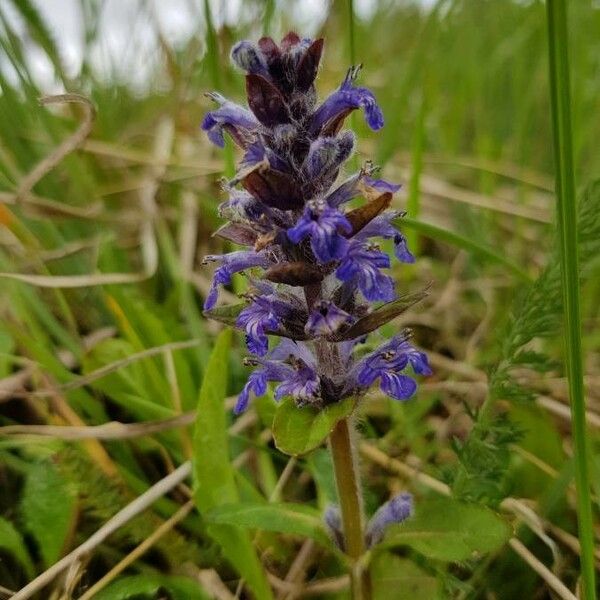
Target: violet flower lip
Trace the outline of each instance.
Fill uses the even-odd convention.
[[[225,187],[230,199],[220,205],[220,215],[229,221],[215,233],[245,249],[204,259],[218,264],[204,306],[206,316],[220,319],[217,305],[219,288],[230,284],[234,273],[249,272],[254,276],[234,324],[244,332],[253,370],[239,397],[235,412],[244,411],[253,396],[265,395],[269,381],[275,384],[275,400],[291,396],[299,406],[309,405],[320,409],[349,397],[361,398],[373,384],[394,399],[407,400],[418,387],[410,372],[423,375],[431,373],[426,355],[413,347],[406,332],[400,333],[367,355],[360,350],[366,336],[407,308],[398,299],[390,269],[392,260],[379,244],[383,240],[393,240],[395,258],[404,263],[415,262],[404,237],[392,223],[401,214],[389,209],[391,197],[401,186],[375,177],[371,165],[337,183],[344,165],[355,148],[355,135],[342,127],[347,116],[354,110],[363,110],[366,124],[374,131],[384,127],[383,114],[371,90],[355,85],[360,67],[350,68],[340,87],[319,104],[314,84],[323,50],[323,39],[311,40],[289,32],[278,45],[270,38],[237,43],[230,54],[233,61],[246,75],[247,109],[215,93],[207,94],[218,106],[206,115],[201,126],[213,143],[222,148],[225,133],[244,151],[237,174]],[[347,210],[344,205],[360,196],[366,199],[360,207]],[[270,343],[270,336],[279,338],[279,344]]]

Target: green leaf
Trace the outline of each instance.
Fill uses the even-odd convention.
[[[25,573],[30,580],[34,575],[34,568],[28,552],[20,534],[10,522],[0,517],[0,549],[5,551],[14,557],[24,569]]]
[[[198,582],[186,577],[154,574],[144,573],[146,574],[121,577],[112,582],[94,596],[95,600],[127,600],[131,599],[140,600],[153,600],[164,597],[164,591],[168,591],[170,600],[207,600],[212,597],[200,587]]]
[[[504,267],[515,275],[524,282],[531,283],[531,277],[516,264],[490,247],[480,244],[472,239],[459,234],[453,231],[439,227],[431,223],[407,217],[394,220],[394,224],[400,227],[407,227],[435,240],[442,241],[463,249],[473,254]]]
[[[228,328],[220,334],[216,341],[200,391],[194,437],[194,452],[195,496],[196,504],[202,512],[209,510],[223,503],[234,503],[238,498],[229,452],[226,413],[224,402],[227,391],[229,354],[233,332]]]
[[[417,505],[415,516],[405,523],[391,526],[379,547],[391,548],[401,546],[408,546],[429,558],[444,561],[461,561],[471,559],[498,549],[512,536],[512,529],[508,523],[491,510],[480,505],[462,503],[454,499],[447,498],[427,501]]]
[[[370,567],[370,571],[373,588],[373,600],[388,600],[390,596],[390,590],[394,590],[393,596],[395,600],[413,600],[417,599],[440,600],[442,597],[440,593],[440,585],[436,578],[421,569],[410,560],[395,555],[387,552],[381,552],[374,557]]]
[[[295,456],[309,452],[320,445],[329,434],[337,422],[346,417],[352,412],[354,405],[354,400],[350,398],[339,403],[333,404],[322,410],[318,410],[309,406],[298,408],[293,399],[287,397],[277,408],[273,424],[273,435],[277,448],[287,454]]]
[[[29,471],[24,488],[21,506],[22,515],[27,529],[34,537],[39,547],[45,566],[49,567],[59,559],[64,549],[75,520],[77,507],[77,500],[75,491],[69,483],[51,462],[46,461],[36,465]]]
[[[320,512],[314,508],[302,505],[289,503],[244,503],[242,504],[229,504],[216,508],[205,515],[206,520],[213,523],[235,524],[241,527],[298,535],[311,538],[331,550],[332,545],[323,525]]]
[[[194,496],[197,507],[203,514],[223,504],[238,503],[239,497],[229,453],[227,423],[224,402],[227,391],[229,358],[232,336],[232,330],[226,329],[218,336],[201,385],[194,436]],[[265,574],[253,548],[247,533],[234,526],[225,524],[212,524],[208,529],[209,533],[221,547],[224,555],[246,581],[256,597],[270,599],[272,595]]]

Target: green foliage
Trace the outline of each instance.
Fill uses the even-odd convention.
[[[201,588],[198,582],[184,577],[168,576],[150,573],[150,574],[126,576],[116,579],[93,597],[98,600],[155,600],[159,598],[164,598],[170,600],[207,600],[212,597]]]
[[[428,558],[443,561],[465,561],[499,550],[512,535],[512,529],[507,522],[491,510],[480,505],[464,503],[453,499],[439,499],[423,501],[417,505],[414,516],[403,524],[390,526],[382,542],[376,547],[389,548],[408,546]]]
[[[460,462],[460,467],[452,481],[453,494],[458,498],[473,502],[480,502],[496,506],[507,494],[504,476],[509,466],[511,457],[510,446],[521,438],[521,433],[510,420],[508,415],[501,413],[487,420],[481,420],[479,411],[470,414],[473,421],[473,426],[466,441],[462,442],[455,438],[453,442],[453,448]]]
[[[309,406],[298,408],[293,400],[288,398],[282,401],[276,410],[273,425],[273,434],[277,448],[283,452],[295,456],[307,453],[320,445],[326,438],[337,422],[351,413],[354,406],[354,400],[350,398],[338,404],[331,405],[322,410],[317,410]]]
[[[44,563],[48,567],[57,561],[64,549],[68,538],[74,528],[77,509],[77,498],[71,482],[65,478],[51,462],[46,461],[33,466],[28,473],[21,501],[21,509],[22,517],[27,529],[33,536],[36,541]]]
[[[438,579],[422,569],[409,559],[401,557],[389,552],[377,552],[370,566],[370,571],[373,587],[374,600],[385,600],[390,598],[390,591],[394,590],[394,600],[412,600],[416,598],[421,598],[429,600],[440,600],[444,598]]]
[[[473,427],[466,442],[455,441],[455,449],[461,465],[451,477],[453,492],[460,498],[483,501],[495,505],[506,495],[505,478],[510,459],[510,444],[519,440],[521,433],[511,423],[507,415],[491,415],[491,408],[496,401],[529,402],[535,398],[535,391],[519,382],[514,375],[515,370],[525,369],[542,374],[557,367],[557,362],[546,352],[530,348],[536,340],[550,339],[558,334],[561,326],[562,302],[560,264],[555,250],[546,267],[532,285],[522,291],[511,312],[504,330],[499,337],[501,345],[499,361],[490,373],[488,398],[482,409],[472,414]],[[578,208],[580,229],[579,242],[582,276],[600,249],[600,180],[589,185],[580,196]]]
[[[211,267],[199,267],[200,256],[230,249],[210,233],[217,227],[218,177],[231,175],[239,152],[228,142],[224,162],[197,129],[209,104],[203,92],[217,88],[236,101],[243,96],[243,82],[228,65],[227,54],[234,40],[260,36],[262,27],[277,38],[290,29],[326,37],[326,60],[317,84],[321,95],[339,84],[352,57],[366,65],[359,82],[372,88],[385,114],[386,128],[371,133],[356,112],[346,124],[357,125],[358,145],[353,167],[370,156],[383,166],[382,177],[405,184],[408,201],[398,194],[393,207],[412,216],[398,221],[403,232],[421,241],[415,267],[394,267],[399,291],[415,292],[431,283],[429,297],[400,317],[413,328],[416,345],[489,372],[490,394],[481,409],[461,409],[462,401],[478,407],[479,397],[457,370],[440,362],[415,399],[402,405],[374,397],[361,406],[359,427],[382,450],[431,474],[446,473],[454,496],[495,507],[507,494],[522,498],[546,521],[576,535],[569,425],[531,402],[539,392],[563,401],[560,272],[558,254],[552,249],[552,143],[543,2],[442,0],[432,3],[375,1],[366,9],[357,3],[330,3],[322,22],[290,1],[244,1],[234,22],[208,0],[193,5],[191,37],[174,35],[148,3],[138,3],[127,29],[129,48],[100,72],[98,57],[121,29],[108,27],[110,7],[81,1],[82,70],[65,50],[69,32],[56,28],[44,2],[10,0],[0,8],[0,271],[51,276],[140,270],[140,230],[146,226],[140,198],[156,184],[150,219],[158,250],[158,268],[152,278],[125,285],[51,290],[0,278],[0,425],[100,425],[113,420],[138,424],[195,409],[201,384],[207,409],[199,414],[194,443],[190,426],[128,439],[69,441],[0,433],[0,555],[0,585],[14,590],[85,539],[200,446],[195,485],[201,515],[189,514],[98,598],[204,598],[194,568],[214,569],[233,595],[241,575],[247,580],[244,592],[261,597],[263,567],[284,580],[300,548],[299,535],[323,535],[316,510],[291,511],[266,502],[273,492],[284,505],[324,506],[336,500],[331,457],[322,443],[337,416],[319,419],[287,402],[276,405],[270,395],[256,400],[239,422],[224,411],[224,396],[238,392],[248,372],[241,363],[242,345],[221,353],[217,376],[204,378],[216,333],[201,312]],[[417,551],[411,543],[374,553],[371,570],[376,598],[400,597],[513,600],[548,595],[544,581],[510,549],[494,549],[483,559],[447,563]],[[597,57],[600,53],[600,11],[582,2],[570,3],[574,156],[581,183],[600,174]],[[599,360],[600,181],[584,189],[578,204],[584,345],[589,375]],[[93,553],[75,597],[172,516],[186,498],[182,486],[124,525]],[[40,107],[37,99],[51,90],[80,92],[91,97],[98,111],[90,138],[17,200],[15,195],[28,173],[74,131],[82,119],[79,106]],[[361,464],[368,514],[400,488],[414,492],[417,509],[428,504],[426,487],[363,458]],[[559,562],[524,525],[517,531],[521,540],[572,590],[576,589],[579,556],[561,544]],[[307,560],[307,574],[316,580],[339,577],[343,573],[338,556],[324,545]],[[157,123],[166,118],[174,123],[174,147],[158,180],[153,150]],[[45,491],[48,507],[30,493],[41,459],[58,483]],[[162,352],[123,364],[138,352],[184,339],[198,342],[193,348]],[[153,65],[141,86],[128,70],[131,56]],[[296,456],[293,474],[278,485],[286,461],[276,445]],[[448,552],[466,556],[473,540],[459,535]],[[592,429],[593,467],[598,475],[598,432]],[[109,365],[111,372],[81,385],[77,381]],[[591,379],[588,410],[596,410],[598,393]],[[238,308],[215,311],[230,326]],[[59,596],[62,577],[41,593]],[[2,391],[15,380],[14,398],[5,398]],[[56,535],[51,540],[40,523],[48,521]],[[394,322],[384,329],[384,337],[397,331]],[[275,418],[275,442],[267,436]],[[346,589],[327,598],[348,596]]]
[[[194,437],[194,495],[199,511],[204,513],[224,504],[235,503],[239,498],[234,478],[234,471],[230,460],[226,421],[226,416],[223,406],[227,390],[228,374],[228,361],[232,338],[232,331],[226,328],[218,337],[205,372],[199,396]],[[246,533],[237,526],[225,524],[213,524],[208,529],[210,534],[220,546],[225,557],[247,581],[249,586],[258,597],[268,599],[271,595],[266,578]]]
[[[332,549],[332,544],[324,528],[320,511],[304,505],[286,503],[254,504],[246,502],[242,504],[224,505],[217,507],[205,515],[206,521],[214,523],[222,523],[252,529],[278,532],[312,538],[320,544],[330,550]]]
[[[0,550],[9,554],[15,559],[24,570],[26,574],[29,578],[33,578],[34,568],[26,546],[18,530],[13,526],[11,522],[0,517]]]

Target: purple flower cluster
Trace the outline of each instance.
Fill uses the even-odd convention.
[[[252,395],[266,394],[268,382],[276,382],[275,399],[291,396],[300,405],[323,407],[348,397],[363,395],[376,381],[384,393],[403,401],[415,393],[416,383],[407,371],[425,375],[430,373],[427,358],[410,344],[408,334],[404,331],[369,353],[363,345],[367,335],[400,314],[414,300],[396,295],[390,259],[378,242],[392,239],[396,258],[405,263],[415,262],[404,237],[393,224],[401,214],[389,209],[397,185],[373,177],[375,170],[370,164],[336,184],[341,168],[354,149],[354,133],[342,129],[346,117],[355,109],[362,109],[368,126],[375,131],[383,127],[383,116],[371,90],[354,85],[359,69],[351,68],[340,87],[319,105],[314,85],[323,49],[323,39],[309,40],[289,32],[278,45],[270,38],[239,42],[231,52],[232,61],[245,72],[248,110],[214,93],[209,95],[219,106],[204,117],[202,128],[214,144],[223,147],[226,132],[244,152],[236,177],[226,185],[229,199],[220,206],[220,215],[228,221],[215,234],[246,249],[204,259],[218,264],[204,305],[207,316],[233,323],[244,331],[251,356],[247,361],[255,367],[240,395],[235,411],[244,411]],[[220,286],[228,285],[236,272],[262,273],[250,279],[250,289],[241,304],[226,310],[216,306]],[[351,200],[361,197],[365,201],[358,207],[346,208]],[[280,337],[279,343],[270,348],[268,335]]]

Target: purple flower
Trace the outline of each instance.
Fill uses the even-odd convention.
[[[249,73],[264,75],[268,75],[268,71],[266,58],[257,45],[249,41],[245,40],[237,43],[231,50],[231,59],[239,68]]]
[[[390,525],[406,521],[412,514],[413,507],[412,496],[407,493],[401,493],[382,505],[376,512],[370,520],[366,529],[366,537],[367,547],[371,547],[378,543],[383,538],[385,531]]]
[[[367,300],[374,301],[380,300],[385,301],[390,301],[394,299],[394,283],[392,278],[380,272],[380,268],[390,268],[390,260],[388,255],[382,252],[376,247],[356,240],[352,240],[335,275],[342,281],[349,283],[356,283]]]
[[[344,543],[343,527],[341,513],[339,506],[330,503],[326,508],[323,514],[323,519],[330,536],[336,545],[340,550],[344,550],[345,542]]]
[[[234,409],[235,414],[239,414],[247,408],[250,398],[251,391],[257,397],[264,395],[267,390],[267,383],[270,381],[282,381],[289,374],[289,367],[283,363],[267,360],[254,359],[248,363],[256,366],[255,370],[251,373],[243,389],[239,396]]]
[[[360,172],[353,175],[343,182],[340,185],[327,195],[325,199],[328,205],[333,207],[337,207],[355,198],[360,194],[360,190],[358,184],[362,178],[362,173]]]
[[[332,335],[338,331],[343,325],[351,322],[354,320],[352,316],[339,308],[331,301],[322,300],[313,307],[313,311],[310,314],[304,330],[309,334],[315,336],[325,336]]]
[[[367,389],[379,378],[381,390],[388,395],[398,400],[405,400],[412,396],[416,390],[416,383],[412,378],[402,373],[410,362],[415,373],[426,375],[431,373],[426,355],[413,347],[408,343],[405,334],[395,337],[375,351],[365,357],[356,364],[354,371],[356,382],[360,388]]]
[[[323,264],[343,257],[348,247],[348,241],[340,234],[340,230],[348,233],[352,230],[351,225],[343,213],[334,208],[329,207],[323,200],[308,202],[303,214],[294,227],[287,230],[288,239],[297,244],[309,235],[311,247],[317,259]]]
[[[371,90],[353,85],[360,68],[351,68],[340,87],[319,105],[314,84],[323,50],[323,39],[311,40],[290,32],[278,43],[269,37],[236,43],[231,53],[232,61],[245,72],[248,111],[217,94],[209,95],[219,106],[205,116],[202,126],[213,143],[223,147],[225,131],[244,150],[235,176],[223,188],[230,198],[219,207],[220,215],[228,221],[214,235],[246,249],[204,259],[218,263],[205,305],[209,317],[231,323],[227,311],[211,310],[217,302],[219,286],[231,284],[232,274],[256,267],[263,268],[262,278],[252,282],[252,291],[234,324],[244,332],[254,368],[239,397],[235,412],[244,411],[252,395],[264,395],[269,382],[274,383],[275,398],[292,397],[299,406],[309,404],[321,408],[353,395],[361,397],[374,382],[393,398],[406,399],[414,393],[416,384],[405,371],[426,374],[430,372],[426,356],[411,346],[405,337],[397,336],[372,353],[356,352],[356,345],[365,342],[368,333],[397,316],[401,308],[396,302],[373,311],[369,303],[395,300],[394,282],[388,271],[391,258],[373,242],[377,238],[393,240],[395,256],[402,262],[415,262],[402,233],[393,225],[399,213],[386,210],[399,185],[376,177],[376,170],[370,162],[336,186],[334,182],[355,147],[355,134],[341,128],[351,111],[362,108],[366,122],[375,131],[383,126],[383,116]],[[342,205],[362,196],[365,204],[345,212]],[[277,335],[280,343],[269,350],[269,335]]]
[[[281,323],[281,319],[290,314],[294,309],[287,302],[280,300],[276,294],[262,295],[257,294],[253,296],[253,302],[241,311],[236,321],[236,325],[241,328],[245,329],[246,335],[246,341],[249,351],[259,356],[264,356],[268,350],[268,339],[266,333],[268,331],[276,331]]]
[[[264,216],[270,216],[271,212],[269,208],[250,194],[248,192],[236,190],[230,190],[230,200],[224,202],[219,205],[219,215],[223,218],[236,222],[243,221],[256,222]]]
[[[216,303],[218,295],[218,285],[227,285],[231,283],[231,278],[233,274],[249,268],[258,266],[267,267],[270,263],[265,252],[245,251],[238,251],[223,255],[209,255],[204,258],[203,264],[210,262],[220,262],[221,264],[215,271],[211,287],[204,304],[204,310],[210,310]]]
[[[281,382],[275,389],[275,399],[280,400],[287,396],[293,397],[300,406],[320,397],[320,381],[318,376],[314,357],[305,345],[283,338],[279,344],[269,354],[267,359],[260,358],[248,360],[249,364],[256,365],[256,368],[249,378],[238,398],[238,401],[234,410],[238,414],[247,408],[251,391],[258,397],[266,393],[268,381]]]
[[[350,112],[355,109],[362,108],[365,114],[365,120],[371,129],[378,130],[382,128],[384,124],[383,115],[371,91],[363,87],[354,87],[352,83],[358,74],[360,68],[353,68],[348,71],[346,78],[337,91],[329,96],[314,113],[311,121],[310,130],[313,134],[318,133],[326,125],[337,119],[342,119]]]
[[[315,367],[309,365],[299,358],[291,357],[291,372],[275,390],[275,399],[280,400],[286,396],[290,396],[295,399],[297,404],[301,406],[309,403],[320,396],[320,382]]]
[[[382,179],[375,179],[365,175],[364,180],[365,185],[374,189],[380,192],[386,192],[395,193],[401,188],[401,184],[395,184]]]
[[[201,129],[207,132],[209,138],[213,143],[219,147],[224,147],[224,143],[223,130],[228,131],[240,146],[245,146],[248,136],[258,128],[259,124],[252,112],[226,99],[218,93],[212,93],[208,95],[221,106],[217,109],[207,113],[204,118],[201,125]]]
[[[400,216],[398,212],[390,211],[382,214],[376,217],[361,230],[354,238],[364,240],[373,237],[380,237],[386,239],[392,239],[394,243],[394,254],[398,260],[404,263],[415,263],[415,258],[409,250],[407,244],[406,238],[396,227],[391,224],[392,220]]]

